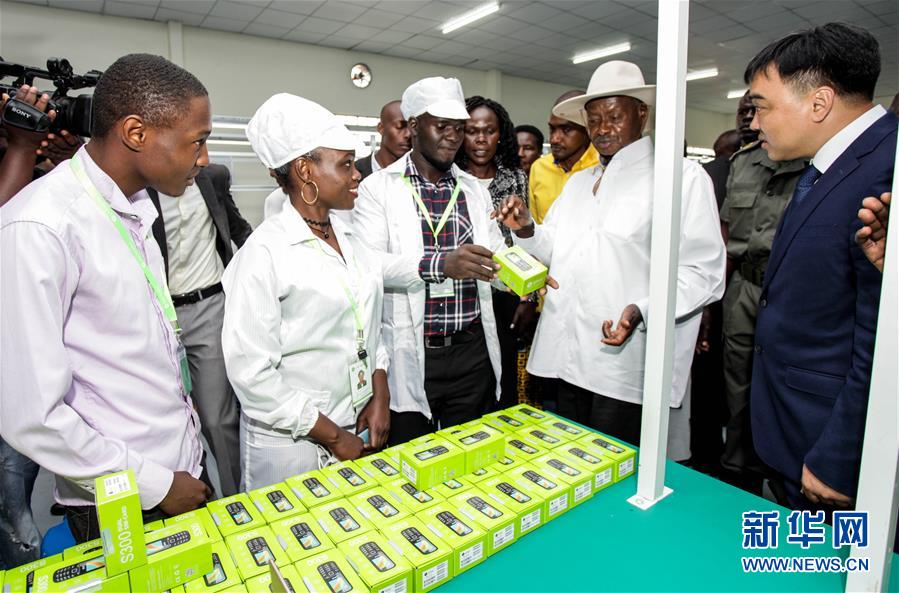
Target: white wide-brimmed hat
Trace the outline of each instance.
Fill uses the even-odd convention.
[[[466,120],[470,117],[465,105],[465,100],[460,81],[455,78],[430,77],[418,81],[409,86],[402,95],[401,110],[404,118],[416,117],[424,113],[428,113],[438,118]]]
[[[582,114],[585,105],[594,99],[613,96],[627,96],[635,98],[652,107],[655,101],[655,85],[646,85],[641,69],[637,65],[626,61],[615,60],[604,63],[597,67],[592,76],[586,94],[561,102],[553,108],[553,114],[583,126],[587,125]]]
[[[246,135],[255,153],[267,168],[275,169],[317,148],[326,148],[338,150],[356,150],[358,143],[353,135],[332,112],[315,102],[301,97],[286,93],[279,93],[269,98],[256,112],[247,125]]]

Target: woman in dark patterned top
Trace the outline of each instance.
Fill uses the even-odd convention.
[[[465,125],[463,146],[456,155],[456,164],[462,169],[476,177],[488,191],[495,207],[508,196],[517,195],[526,203],[528,199],[528,177],[521,168],[514,126],[506,110],[496,102],[480,96],[475,96],[465,99],[470,118]],[[529,344],[536,321],[536,302],[522,301],[515,293],[493,290],[493,304],[501,350],[502,372],[502,392],[498,407],[502,409],[519,403],[518,382],[518,361],[519,341]],[[498,223],[508,246],[513,245],[509,229]]]

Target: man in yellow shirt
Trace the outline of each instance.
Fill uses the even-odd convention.
[[[551,114],[549,122],[551,153],[541,157],[532,164],[529,181],[529,208],[536,223],[542,223],[553,202],[561,192],[563,187],[573,173],[596,166],[598,162],[598,153],[592,144],[585,128],[572,122]],[[585,94],[580,90],[573,90],[565,93],[555,101],[554,107],[564,100]]]

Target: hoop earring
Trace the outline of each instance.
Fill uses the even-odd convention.
[[[314,205],[318,201],[319,197],[319,189],[316,183],[312,181],[306,181],[301,188],[301,198],[303,202],[310,206]],[[306,186],[312,185],[315,190],[315,198],[311,201],[306,200],[304,191]]]

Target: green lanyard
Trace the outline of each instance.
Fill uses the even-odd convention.
[[[113,210],[86,174],[80,155],[76,154],[70,161],[70,167],[78,180],[97,205],[104,213],[117,230],[123,241],[141,268],[157,300],[160,304],[167,319],[171,325],[176,335],[180,334],[181,329],[178,323],[175,308],[167,287],[159,283],[143,257],[130,234],[121,221],[119,217]]]
[[[434,239],[435,249],[439,251],[439,245],[437,239],[455,207],[461,187],[461,184],[457,181],[449,202],[435,229],[430,214],[420,195],[415,189],[407,177],[403,176],[402,180],[409,188],[424,218],[432,232]]]
[[[356,333],[357,355],[360,361],[366,359],[368,355],[365,347],[364,326],[359,306],[352,292],[347,284],[338,274],[333,274],[341,286],[349,302],[354,318],[356,329]],[[324,257],[329,257],[322,248],[318,239],[313,239],[315,245]],[[354,267],[359,268],[354,256]]]

